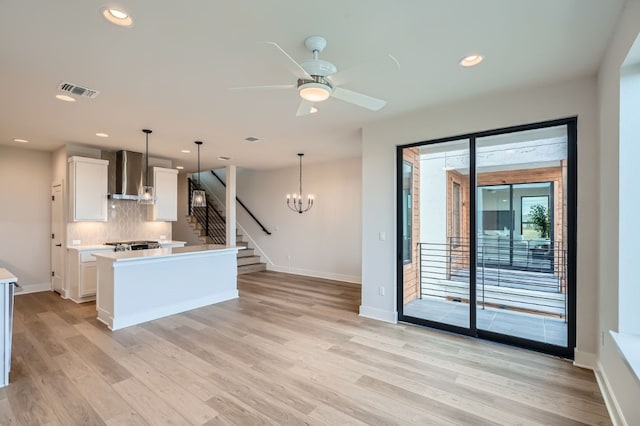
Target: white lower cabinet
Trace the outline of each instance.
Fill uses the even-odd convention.
[[[79,292],[78,292],[80,297],[95,296],[97,287],[97,270],[96,261],[92,261],[90,262],[84,262],[80,263],[80,267]]]
[[[96,260],[92,253],[105,252],[112,252],[114,247],[102,246],[92,246],[88,247],[70,247],[68,251],[69,267],[69,290],[67,297],[78,303],[95,300],[97,288],[97,267]]]

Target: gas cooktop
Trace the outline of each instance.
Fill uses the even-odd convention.
[[[133,241],[108,242],[104,244],[114,246],[116,251],[141,250],[159,248],[160,244],[156,241],[142,240],[137,240]]]

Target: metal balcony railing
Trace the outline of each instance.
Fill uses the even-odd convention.
[[[489,307],[514,310],[566,318],[567,305],[566,290],[566,250],[561,241],[540,240],[529,240],[511,241],[506,238],[482,238],[477,239],[476,300],[479,307]],[[420,262],[419,266],[420,298],[436,298],[444,300],[469,303],[470,295],[470,248],[468,240],[450,238],[448,243],[418,243]]]

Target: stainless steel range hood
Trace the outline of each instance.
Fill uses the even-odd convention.
[[[122,150],[115,152],[102,151],[102,159],[109,160],[108,175],[108,189],[109,197],[113,199],[138,200],[139,197],[138,192],[143,180],[143,153]]]

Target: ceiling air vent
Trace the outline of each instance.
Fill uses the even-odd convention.
[[[63,82],[58,86],[58,90],[78,96],[82,96],[87,97],[92,99],[96,97],[100,92],[95,90],[80,86],[67,82]]]

